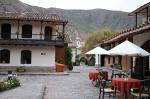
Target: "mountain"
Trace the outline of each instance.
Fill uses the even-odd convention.
[[[67,28],[66,30],[71,33],[69,33],[72,39],[73,39],[77,32],[78,33],[79,33],[82,39],[84,39],[91,33],[95,31],[100,28],[111,28],[114,30],[121,30],[125,29],[129,27],[133,27],[134,23],[134,21],[133,17],[129,17],[127,12],[116,11],[112,11],[103,9],[83,10],[67,10],[55,8],[50,8],[46,9],[41,7],[33,6],[20,2],[22,1],[16,0],[0,0],[0,12],[27,12],[44,13],[55,13],[60,15],[63,16],[68,19],[69,25],[68,23]]]
[[[107,10],[103,9],[84,10],[66,10],[54,8],[48,8],[49,12],[55,12],[64,16],[68,19],[72,26],[74,26],[81,36],[82,38],[86,38],[88,34],[93,32],[97,30],[97,29],[104,28],[110,28],[114,30],[121,30],[126,29],[130,27],[133,27],[134,23],[134,18],[130,16],[128,16],[128,12],[114,11]]]
[[[33,6],[20,2],[22,1],[16,0],[0,0],[0,12],[33,12],[37,13],[40,12],[45,13],[48,11],[44,8],[38,7],[37,6]]]

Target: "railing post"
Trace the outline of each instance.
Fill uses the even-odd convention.
[[[146,11],[146,21],[148,24],[148,17],[149,19],[148,13],[149,15],[148,11],[149,11],[147,6]]]
[[[42,39],[42,33],[43,35],[42,28],[43,30],[42,25],[43,21],[41,21],[41,26],[40,37],[41,41]]]
[[[17,34],[16,32],[17,36],[17,40],[19,37],[19,29],[20,21],[18,19],[18,23],[17,26],[18,24],[17,29]]]
[[[137,29],[137,14],[136,12],[135,21],[135,26]]]
[[[62,36],[63,36],[62,39],[64,42],[65,35],[64,37],[65,27],[65,23],[63,21],[63,25]]]

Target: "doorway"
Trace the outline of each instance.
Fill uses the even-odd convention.
[[[45,29],[45,37],[44,35],[45,40],[51,40],[52,36],[52,28],[48,26],[46,26]]]
[[[1,27],[1,38],[4,39],[10,39],[11,37],[11,24],[2,24]]]

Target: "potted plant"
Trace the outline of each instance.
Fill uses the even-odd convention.
[[[56,64],[56,72],[64,72],[64,65],[62,60],[60,59]]]
[[[109,64],[109,65],[112,69],[114,66],[114,64]]]

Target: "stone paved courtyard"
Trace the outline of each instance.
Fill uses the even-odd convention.
[[[0,93],[0,99],[98,99],[98,97],[99,89],[96,87],[94,87],[89,79],[88,75],[89,71],[94,70],[96,69],[93,67],[83,66],[79,66],[74,68],[74,71],[77,71],[81,73],[69,73],[69,75],[62,75],[64,76],[58,75],[53,75],[41,76],[37,75],[32,76],[26,75],[28,76],[17,76],[21,79],[22,85],[21,87],[4,92]],[[12,93],[15,89],[16,91],[17,92],[12,94]],[[43,88],[46,87],[45,92],[44,91]],[[6,76],[2,76],[0,77],[4,77]],[[44,94],[42,93],[44,92]],[[23,97],[20,97],[21,96]]]

